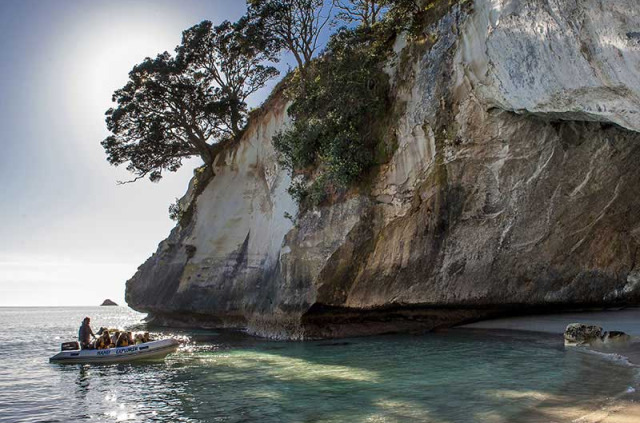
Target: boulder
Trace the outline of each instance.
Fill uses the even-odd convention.
[[[572,323],[567,326],[564,333],[565,344],[578,345],[590,344],[595,341],[601,341],[603,334],[603,330],[600,326],[581,324],[583,323]]]
[[[602,338],[603,342],[608,343],[624,343],[629,341],[630,340],[630,336],[624,332],[620,331],[609,331],[604,333]]]

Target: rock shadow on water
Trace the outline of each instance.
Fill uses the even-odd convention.
[[[525,422],[531,416],[524,411],[533,407],[552,408],[560,404],[580,404],[585,401],[592,401],[604,378],[619,379],[604,386],[599,392],[608,395],[618,387],[627,375],[624,369],[604,363],[593,357],[549,347],[546,340],[538,344],[507,337],[493,337],[470,333],[449,333],[420,336],[390,336],[351,340],[338,348],[317,348],[324,343],[280,343],[285,348],[274,350],[269,342],[249,348],[199,355],[198,366],[187,366],[190,371],[176,371],[169,381],[186,387],[182,400],[186,412],[204,420],[223,418],[233,421],[367,421],[378,419],[393,421],[456,422],[502,422],[513,421],[514,416],[522,416],[517,421]]]

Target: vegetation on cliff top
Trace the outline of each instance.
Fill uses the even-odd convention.
[[[303,207],[317,205],[329,196],[340,194],[360,175],[374,164],[376,146],[380,143],[381,134],[379,122],[383,121],[389,105],[389,86],[388,77],[383,69],[394,38],[389,26],[379,23],[369,27],[361,26],[354,29],[343,28],[332,36],[323,55],[311,63],[307,70],[307,78],[293,77],[286,94],[292,102],[288,110],[293,122],[288,129],[277,134],[273,140],[274,147],[279,152],[282,164],[295,176],[289,191]]]
[[[118,165],[128,162],[127,169],[136,175],[135,180],[148,176],[151,181],[158,181],[165,170],[176,171],[181,165],[184,158],[199,155],[207,166],[211,166],[217,151],[214,145],[224,139],[238,136],[246,122],[246,99],[279,72],[273,67],[262,64],[267,60],[275,60],[276,49],[269,40],[256,35],[250,24],[244,21],[233,24],[227,21],[215,27],[207,20],[183,32],[182,42],[176,49],[175,57],[165,51],[154,59],[147,58],[130,72],[128,84],[114,93],[113,99],[118,105],[106,112],[107,128],[113,133],[102,142],[111,164]]]
[[[112,165],[126,164],[135,177],[131,182],[147,177],[152,181],[161,180],[163,171],[177,171],[186,157],[199,156],[204,162],[207,176],[213,176],[213,161],[227,142],[239,139],[248,122],[247,98],[279,73],[272,65],[283,50],[291,52],[298,65],[286,82],[284,92],[293,105],[288,109],[294,125],[273,140],[284,164],[295,176],[290,192],[304,205],[320,204],[325,198],[345,191],[359,176],[377,162],[383,116],[389,105],[389,83],[383,69],[396,34],[408,30],[410,35],[421,22],[420,18],[437,0],[248,0],[247,14],[234,23],[226,21],[215,27],[207,20],[184,31],[181,44],[175,48],[175,55],[165,52],[153,59],[147,58],[130,72],[128,83],[112,95],[116,106],[106,112],[107,127],[112,134],[101,142]],[[338,28],[319,57],[315,57],[324,33],[338,22],[351,26]],[[174,204],[171,210],[172,217],[178,219],[187,212]]]
[[[410,0],[382,1],[353,0],[348,2],[333,1],[340,12],[336,15],[345,22],[358,22],[357,27],[341,27],[330,39],[323,53],[305,66],[304,72],[294,73],[284,94],[292,102],[287,112],[292,119],[292,126],[274,135],[273,143],[283,165],[292,173],[293,180],[288,192],[298,201],[302,211],[332,199],[340,198],[363,175],[375,165],[388,161],[390,141],[386,139],[388,117],[392,108],[390,86],[384,67],[393,53],[393,42],[400,31],[408,31],[410,37],[416,36],[434,1],[423,2]]]

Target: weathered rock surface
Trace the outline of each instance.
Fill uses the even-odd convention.
[[[184,202],[195,201],[195,211],[190,223],[177,227],[127,284],[127,303],[137,310],[149,312],[160,322],[197,326],[240,327],[262,336],[296,339],[436,328],[488,316],[540,307],[558,308],[618,304],[637,304],[640,299],[640,40],[640,17],[637,0],[510,0],[478,0],[451,7],[427,31],[432,44],[409,44],[390,67],[399,117],[395,125],[398,148],[390,161],[371,178],[371,192],[354,194],[345,201],[308,212],[292,222],[298,208],[286,191],[291,179],[278,165],[270,138],[287,124],[286,105],[274,100],[251,125],[241,141],[228,148],[216,164],[216,175],[196,197],[192,186]]]
[[[610,346],[610,344],[622,344],[627,343],[632,339],[629,335],[620,331],[604,331],[600,326],[583,324],[584,323],[571,323],[566,328],[564,334],[565,345],[575,346],[578,345],[603,346],[601,345]]]
[[[603,331],[601,327],[593,325],[587,325],[579,323],[574,323],[567,326],[564,333],[565,344],[574,345],[582,345],[589,344],[596,341],[601,341],[603,336]]]

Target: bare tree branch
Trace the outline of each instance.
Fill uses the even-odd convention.
[[[372,26],[379,21],[384,11],[389,5],[389,0],[332,0],[335,7],[340,10],[337,17],[342,20],[349,23],[356,22],[360,25],[367,27]]]

